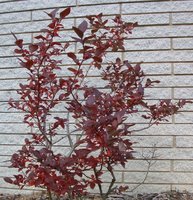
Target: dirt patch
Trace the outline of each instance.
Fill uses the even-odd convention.
[[[187,191],[182,192],[174,191],[170,191],[168,192],[157,193],[143,194],[139,194],[135,196],[127,195],[112,195],[107,199],[110,200],[193,200],[193,193],[185,192]],[[49,200],[49,199],[45,192],[41,193],[37,193],[29,195],[14,195],[4,194],[0,194],[0,200]],[[86,198],[81,198],[81,200],[100,200],[100,199],[96,194],[95,196],[85,197]],[[53,200],[68,200],[67,198],[63,197],[64,198],[59,198],[53,197]]]

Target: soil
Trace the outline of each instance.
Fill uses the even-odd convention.
[[[182,192],[174,191],[170,191],[168,192],[157,193],[143,194],[139,194],[135,196],[125,195],[113,195],[109,196],[108,200],[193,200],[193,193],[185,192],[187,191]],[[46,194],[47,193],[34,193],[36,194],[28,195],[19,195],[21,194],[16,195],[4,194],[0,194],[0,200],[49,200],[49,199]],[[99,196],[95,195],[96,196],[84,197],[86,198],[81,198],[81,200],[101,200]],[[68,200],[67,198],[60,198],[59,200]],[[57,198],[53,198],[53,200],[58,200],[58,199]]]

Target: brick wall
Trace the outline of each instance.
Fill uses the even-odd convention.
[[[25,81],[26,75],[24,70],[20,68],[13,53],[14,45],[14,39],[10,33],[11,31],[15,33],[24,40],[26,44],[32,41],[33,35],[47,23],[48,19],[46,15],[43,11],[49,11],[56,7],[63,8],[67,6],[72,6],[72,13],[65,22],[65,30],[62,34],[66,34],[66,40],[70,40],[71,30],[71,26],[79,23],[85,15],[103,12],[104,15],[110,18],[116,14],[121,14],[125,20],[139,23],[139,27],[134,30],[130,40],[126,42],[126,50],[123,54],[117,53],[109,55],[115,58],[119,56],[134,63],[143,61],[142,68],[153,79],[158,79],[162,81],[157,87],[147,90],[149,101],[154,101],[161,98],[171,98],[175,100],[181,98],[186,98],[193,99],[193,0],[80,0],[0,0],[0,113],[0,191],[15,192],[14,187],[3,182],[2,177],[12,175],[14,171],[6,168],[8,163],[3,161],[8,160],[13,152],[21,146],[23,140],[26,136],[28,129],[22,122],[22,114],[8,109],[7,102],[10,97],[17,98],[16,90],[20,82]],[[142,182],[147,168],[147,162],[142,159],[142,154],[150,155],[156,145],[156,150],[157,160],[150,170],[147,180],[134,192],[156,192],[162,190],[181,189],[192,190],[193,178],[193,105],[188,105],[178,115],[171,117],[167,123],[139,132],[132,136],[132,139],[137,142],[135,145],[137,159],[128,163],[124,171],[116,170],[117,179],[119,184],[124,183],[129,184],[131,188]],[[98,78],[91,73],[89,78],[96,79]],[[139,121],[139,126],[144,126],[143,121]],[[103,83],[97,82],[102,87]]]

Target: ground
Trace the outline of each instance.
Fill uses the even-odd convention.
[[[193,193],[185,192],[187,191],[181,192],[175,191],[171,191],[169,192],[156,193],[146,194],[139,194],[135,196],[125,195],[113,195],[109,197],[109,200],[193,200]],[[37,194],[27,195],[14,195],[4,194],[0,194],[0,200],[48,200],[48,198],[46,194],[44,193],[35,193]],[[100,198],[96,195],[88,198],[82,198],[78,200],[83,200],[87,199],[92,200],[100,200]],[[53,200],[63,200],[66,198],[59,198],[61,199],[53,198]]]

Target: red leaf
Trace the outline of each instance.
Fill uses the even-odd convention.
[[[57,124],[57,127],[60,126],[63,128],[64,128],[64,123],[68,120],[58,117],[53,117],[58,121],[54,124]]]
[[[13,51],[18,54],[21,54],[23,51],[24,50],[16,49]]]
[[[23,46],[23,39],[17,39],[16,35],[12,32],[11,32],[15,39],[16,40],[15,43],[18,47],[22,48]]]
[[[47,12],[45,13],[53,19],[54,18],[55,18],[57,11],[58,13],[59,8],[57,8],[52,11],[53,12],[47,13]]]
[[[62,87],[67,85],[67,84],[66,80],[62,79],[59,79],[59,84],[61,89]]]
[[[55,25],[55,22],[50,23],[48,26],[48,27],[52,29],[54,29]]]
[[[20,48],[24,47],[23,46],[23,39],[19,39],[15,41],[15,44]]]
[[[69,15],[71,10],[69,6],[68,8],[67,8],[60,13],[60,18],[63,19],[68,15]]]
[[[78,29],[84,33],[87,29],[88,27],[88,23],[84,20],[78,27]]]
[[[77,74],[78,70],[77,70],[73,68],[69,68],[67,69],[75,74]]]
[[[29,47],[30,52],[32,52],[32,53],[38,49],[38,45],[34,44],[30,44]]]
[[[19,63],[22,64],[20,65],[28,69],[30,69],[33,65],[33,61],[31,60],[26,61],[28,62],[23,62]]]
[[[80,29],[76,27],[72,27],[76,34],[81,38],[83,38],[83,33]]]
[[[77,157],[80,158],[86,158],[90,152],[90,150],[88,149],[77,149],[79,150],[74,150],[74,152],[75,152]]]
[[[116,63],[117,65],[121,65],[121,59],[120,58],[116,58]]]
[[[6,177],[5,176],[4,181],[11,184],[13,183],[13,180],[8,177]]]
[[[61,101],[65,99],[66,97],[66,95],[64,94],[60,94],[59,97],[60,102]]]
[[[75,58],[76,60],[76,55],[74,53],[70,52],[66,54],[69,56],[67,57],[69,57],[74,60]]]
[[[90,188],[93,189],[94,189],[95,185],[95,183],[93,182],[90,183]]]
[[[52,46],[56,45],[61,46],[61,43],[59,42],[52,42],[51,44]]]
[[[101,63],[102,62],[102,58],[100,57],[93,57],[94,61],[97,62]]]
[[[78,60],[75,54],[71,52],[67,53],[67,56],[71,58],[77,65],[79,61]]]
[[[40,35],[37,36],[33,38],[40,40],[38,39],[46,40],[46,38],[44,36]]]

